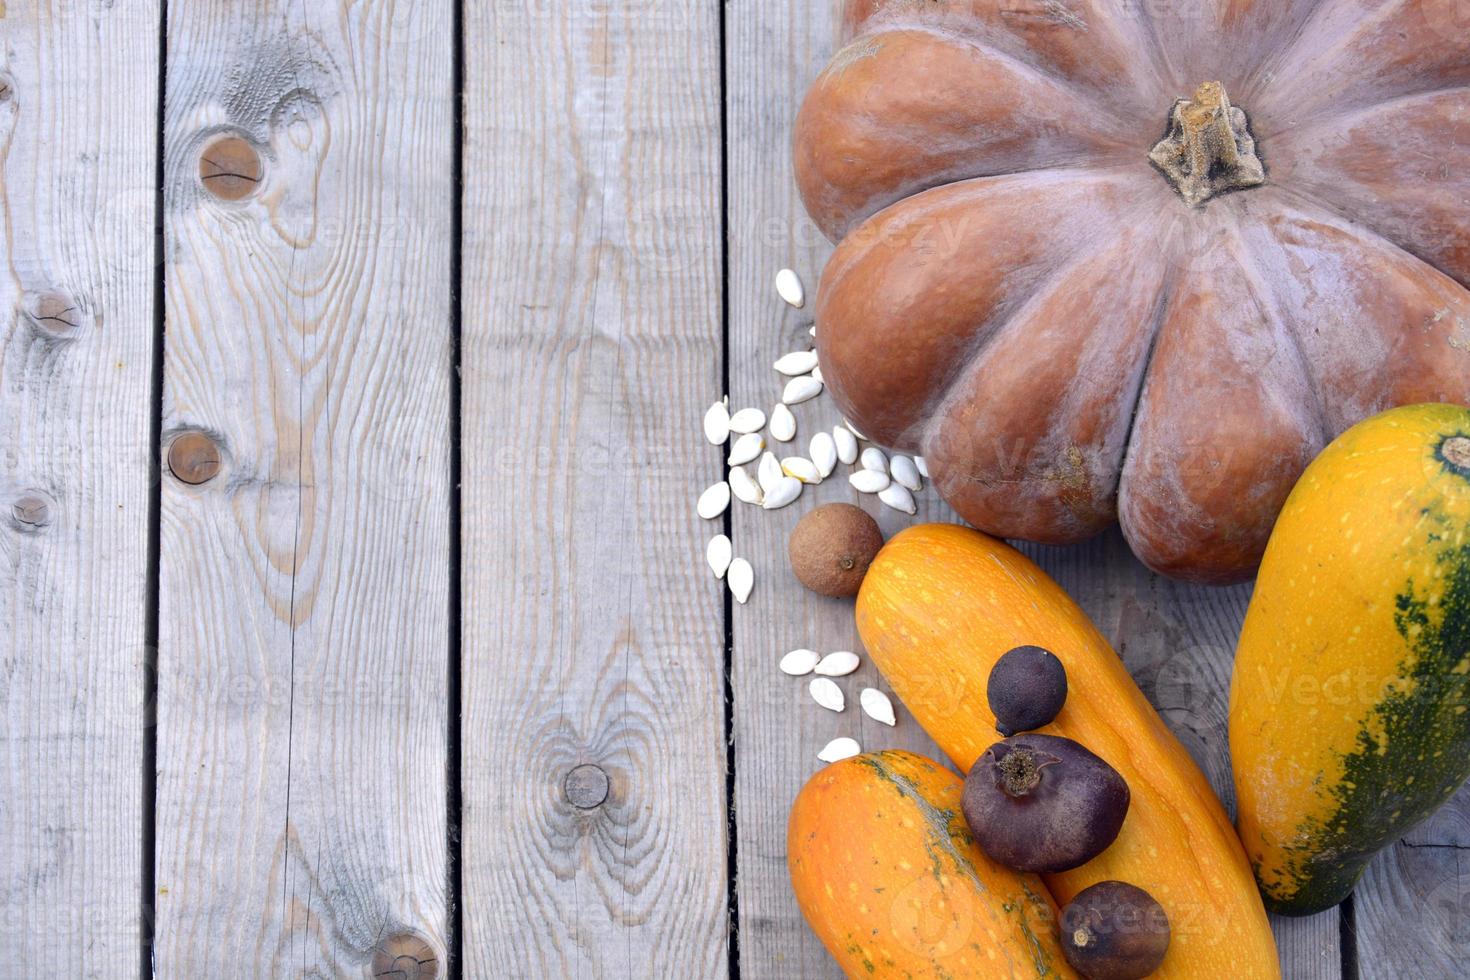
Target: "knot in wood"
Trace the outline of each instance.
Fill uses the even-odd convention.
[[[41,494],[30,491],[12,503],[11,515],[14,522],[21,530],[33,532],[43,529],[52,522],[52,509],[51,502]]]
[[[200,156],[199,171],[201,183],[212,194],[221,200],[234,201],[243,199],[255,191],[263,178],[263,164],[255,148],[243,138],[231,135],[218,139],[208,145]]]
[[[25,302],[25,313],[38,331],[54,338],[63,339],[71,337],[84,324],[84,315],[75,299],[67,293],[57,290],[49,290],[27,295]]]
[[[221,468],[221,455],[215,442],[202,432],[195,431],[182,434],[173,440],[169,447],[167,459],[170,471],[177,480],[194,487],[205,483],[217,476]]]
[[[567,774],[564,784],[565,795],[569,802],[578,809],[587,810],[595,809],[603,804],[609,795],[610,783],[608,776],[600,767],[592,764],[584,764],[576,767]]]
[[[438,976],[439,958],[434,948],[423,936],[411,931],[391,935],[374,949],[372,965],[373,978],[386,978],[390,980],[434,980]]]

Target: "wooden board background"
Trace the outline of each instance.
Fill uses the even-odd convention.
[[[774,271],[795,267],[813,290],[829,247],[803,214],[788,164],[791,120],[802,93],[836,46],[834,0],[659,0],[453,4],[446,0],[214,0],[169,4],[54,1],[0,4],[0,289],[15,314],[0,339],[0,696],[9,790],[0,801],[0,882],[35,976],[144,976],[370,976],[422,956],[442,976],[836,976],[792,902],[783,853],[786,809],[830,737],[936,753],[903,711],[897,729],[820,709],[774,665],[789,648],[858,649],[849,604],[812,597],[786,571],[785,536],[805,509],[854,496],[837,480],[773,515],[739,505],[720,522],[699,521],[692,502],[723,473],[723,453],[702,441],[698,419],[716,397],[770,411],[781,390],[770,363],[806,343],[810,319],[774,296]],[[1025,549],[1084,605],[1228,802],[1225,707],[1229,662],[1250,589],[1191,589],[1146,573],[1114,532],[1078,549]],[[1273,922],[1287,977],[1455,977],[1470,972],[1470,791],[1374,863],[1351,904],[1318,918]],[[199,154],[224,133],[255,144],[265,176],[245,201],[221,202],[199,186]],[[201,487],[183,485],[156,462],[173,437],[197,431],[219,444],[224,470]],[[724,529],[757,570],[755,596],[739,607],[703,566],[705,541]],[[800,407],[796,453],[838,417],[822,398]],[[64,322],[27,315],[50,292],[77,301]],[[890,533],[909,520],[866,501]],[[883,684],[866,662],[846,690]],[[928,491],[920,518],[953,519]]]

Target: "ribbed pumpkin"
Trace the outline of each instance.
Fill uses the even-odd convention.
[[[890,751],[856,757],[827,767],[811,778],[794,804],[788,824],[788,863],[796,897],[807,921],[849,977],[966,978],[985,980],[1074,977],[1056,939],[1057,910],[1039,879],[994,865],[976,846],[960,812],[961,779],[934,762],[909,753]]]
[[[821,371],[844,413],[862,430],[888,446],[925,455],[943,495],[971,525],[1002,536],[1059,544],[1087,538],[1119,519],[1135,552],[1156,571],[1209,583],[1247,579],[1257,566],[1278,510],[1306,465],[1327,442],[1357,421],[1397,404],[1470,400],[1470,10],[1464,0],[1203,0],[1167,4],[1110,0],[846,0],[843,12],[851,39],[814,82],[796,124],[794,162],[810,216],[839,246],[823,276],[815,312]]]
[[[1067,670],[1069,692],[1061,714],[1041,732],[1073,738],[1113,766],[1130,785],[1131,805],[1119,837],[1101,856],[1073,871],[1043,877],[1053,898],[1063,905],[1087,887],[1104,880],[1120,880],[1143,888],[1162,904],[1174,929],[1173,942],[1158,977],[1183,980],[1205,977],[1274,978],[1280,975],[1274,940],[1245,855],[1228,818],[1204,776],[1134,684],[1123,664],[1082,610],[1040,568],[1010,546],[966,527],[934,524],[909,528],[892,538],[869,568],[855,608],[859,632],[871,657],[915,719],[963,772],[999,737],[986,697],[986,681],[997,659],[1015,647],[1034,643],[1056,653]]]
[[[1243,629],[1232,682],[1230,733],[1242,838],[1270,908],[1289,914],[1310,914],[1335,905],[1350,892],[1371,856],[1432,813],[1470,776],[1470,409],[1434,404],[1398,409],[1362,423],[1338,439],[1310,466],[1288,500],[1270,542]]]

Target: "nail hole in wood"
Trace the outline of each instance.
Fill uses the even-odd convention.
[[[61,291],[49,290],[27,295],[25,302],[25,312],[37,330],[49,336],[60,339],[70,338],[85,323],[85,316],[74,298]]]
[[[13,96],[14,92],[14,85],[9,77],[0,76],[0,103],[8,102]]]
[[[413,932],[403,932],[389,937],[375,948],[372,963],[372,977],[388,980],[434,980],[438,975],[438,956],[432,945],[423,937]]]
[[[215,442],[202,432],[186,432],[175,438],[169,447],[167,459],[170,472],[181,482],[193,486],[204,484],[218,475],[221,467],[221,455]]]
[[[578,809],[589,810],[597,808],[605,802],[609,794],[610,783],[607,774],[598,766],[591,764],[585,764],[576,767],[567,774],[564,784],[564,789],[567,800]]]
[[[256,190],[263,176],[263,165],[255,148],[243,138],[236,136],[227,136],[211,142],[201,154],[199,169],[201,183],[214,196],[223,200],[234,201],[244,199]]]
[[[11,515],[16,525],[23,531],[36,532],[42,530],[52,522],[52,506],[50,501],[40,493],[29,492],[12,503]]]

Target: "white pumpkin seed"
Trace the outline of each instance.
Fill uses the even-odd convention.
[[[779,482],[767,493],[762,506],[767,510],[773,510],[780,509],[794,502],[800,497],[804,484],[799,479],[789,476],[783,476]]]
[[[868,447],[861,452],[860,463],[864,469],[884,472],[888,472],[888,460],[883,451],[875,447]]]
[[[822,477],[814,463],[802,457],[786,457],[781,461],[782,470],[787,476],[795,478],[807,485],[816,485],[822,482]]]
[[[746,603],[753,589],[754,582],[753,569],[747,560],[737,557],[731,564],[726,576],[726,580],[733,595],[737,602],[741,604]]]
[[[817,674],[829,677],[840,677],[849,675],[855,672],[860,665],[860,659],[855,653],[848,651],[839,651],[825,655],[814,669]]]
[[[810,373],[811,377],[818,382],[825,384],[825,381],[819,366],[814,366]]]
[[[750,433],[741,436],[733,445],[726,463],[733,467],[745,464],[757,459],[765,448],[765,439],[757,433]]]
[[[764,497],[764,492],[756,481],[743,466],[738,466],[731,469],[729,475],[729,482],[735,497],[745,503],[756,505],[763,503]]]
[[[777,403],[771,414],[769,425],[771,435],[779,442],[789,442],[795,437],[797,425],[794,415],[785,404]]]
[[[864,712],[871,718],[890,727],[896,726],[896,717],[891,700],[883,692],[873,688],[865,688],[860,695],[860,704]]]
[[[816,352],[808,350],[789,353],[779,359],[774,365],[774,371],[789,377],[794,377],[811,373],[818,366],[818,358]]]
[[[731,431],[743,434],[756,433],[766,425],[766,416],[764,412],[755,408],[747,408],[739,411],[732,416],[730,422]]]
[[[783,657],[778,668],[784,673],[791,676],[805,676],[811,673],[820,660],[820,655],[815,651],[804,649],[798,649],[790,652]]]
[[[724,513],[730,504],[731,496],[731,488],[728,482],[720,481],[707,489],[701,496],[697,505],[697,510],[700,517],[708,520],[717,518]]]
[[[823,391],[823,384],[808,375],[791,379],[784,388],[782,401],[789,405],[795,405],[809,400],[818,396]]]
[[[850,430],[844,426],[839,426],[833,429],[833,436],[839,460],[844,464],[851,465],[857,461],[859,454],[859,450],[856,438]]]
[[[844,424],[858,440],[865,441],[870,441],[867,437],[850,422],[844,419]]]
[[[772,452],[767,452],[762,456],[757,473],[757,479],[761,489],[765,494],[770,494],[775,486],[785,475],[776,456]]]
[[[861,746],[854,740],[847,737],[839,737],[828,743],[818,754],[819,760],[831,764],[851,758],[861,754]]]
[[[724,445],[730,437],[730,416],[725,401],[721,400],[713,404],[708,410],[704,418],[703,426],[706,437],[712,445]]]
[[[838,457],[836,444],[831,434],[824,432],[818,432],[811,440],[809,444],[809,454],[820,475],[824,479],[831,475],[836,465]]]
[[[915,467],[923,478],[930,479],[930,472],[925,458],[917,455],[914,459]]]
[[[814,339],[817,335],[816,325],[812,325],[809,329],[809,335]]]
[[[923,485],[921,476],[913,459],[904,455],[894,455],[890,461],[889,468],[890,474],[895,482],[914,492],[920,491]]]
[[[727,536],[720,534],[711,539],[707,547],[707,560],[716,578],[723,578],[730,565],[733,558],[732,542]]]
[[[850,483],[858,492],[867,494],[880,493],[888,489],[892,481],[886,472],[864,469],[852,473],[849,478]]]
[[[840,687],[833,681],[825,677],[818,677],[810,682],[809,691],[814,700],[821,706],[835,712],[841,712],[845,710],[845,697]]]
[[[776,279],[776,288],[779,296],[791,306],[799,309],[804,307],[805,300],[803,285],[798,275],[792,269],[783,269],[778,272]]]
[[[878,493],[880,501],[890,508],[912,515],[917,514],[917,505],[911,492],[905,487],[896,483],[892,483]]]

